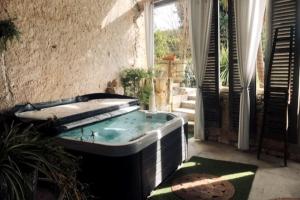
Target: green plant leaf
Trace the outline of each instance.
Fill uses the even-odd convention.
[[[220,78],[223,86],[224,85],[229,85],[229,56],[228,49],[224,47],[221,48],[220,65],[221,65],[220,70]]]
[[[139,98],[140,103],[147,105],[149,104],[149,98],[151,94],[152,90],[151,86],[149,83],[154,75],[152,71],[138,68],[129,68],[122,71],[121,70],[120,76],[122,85],[124,88],[124,93],[125,95],[134,97]]]
[[[9,125],[5,123],[1,123],[0,130],[0,136],[2,140],[0,140],[0,176],[1,180],[0,185],[1,195],[4,191],[7,195],[6,200],[27,199],[31,194],[33,186],[27,174],[29,173],[38,172],[39,175],[47,178],[58,186],[61,190],[65,191],[65,195],[64,199],[86,199],[84,194],[78,188],[81,184],[76,178],[76,173],[79,168],[77,162],[77,158],[70,154],[64,151],[62,147],[57,146],[54,140],[42,136],[42,134],[37,131],[33,125],[16,124],[12,123]]]

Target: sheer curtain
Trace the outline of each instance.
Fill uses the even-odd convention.
[[[194,134],[194,138],[198,140],[205,140],[204,123],[204,113],[202,93],[202,85],[204,78],[205,71],[209,45],[212,13],[213,4],[213,0],[188,0],[188,10],[190,30],[190,35],[192,54],[193,65],[197,83],[197,93],[196,102],[195,119]]]
[[[145,25],[146,47],[147,65],[148,69],[152,71],[153,71],[154,65],[154,36],[153,17],[153,11],[154,7],[153,2],[154,1],[148,0],[144,3]],[[152,91],[150,96],[149,105],[149,111],[155,112],[156,110],[155,96],[154,83],[153,78],[151,78],[151,85]]]
[[[250,107],[249,86],[255,70],[256,64],[256,59],[259,45],[260,41],[263,24],[264,13],[266,5],[266,0],[234,0],[235,8],[236,19],[237,41],[238,58],[239,64],[239,69],[242,91],[241,90],[240,104],[239,127],[238,148],[242,150],[249,150],[249,136],[250,114]]]

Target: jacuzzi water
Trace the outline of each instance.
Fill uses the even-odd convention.
[[[174,118],[170,115],[163,113],[150,114],[142,111],[135,111],[116,117],[112,118],[89,125],[69,130],[58,135],[58,137],[70,140],[74,140],[95,143],[103,143],[116,144],[125,143],[136,139],[144,135],[146,132],[157,129],[162,126],[168,121]]]

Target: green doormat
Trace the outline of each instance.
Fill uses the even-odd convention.
[[[222,180],[226,180],[230,182],[234,187],[234,195],[232,199],[237,200],[247,200],[251,189],[252,184],[257,168],[257,166],[238,163],[225,161],[216,160],[204,158],[196,157],[192,157],[188,162],[184,163],[180,169],[176,173],[163,183],[154,191],[150,194],[149,200],[183,200],[172,192],[172,184],[180,177],[186,176],[190,174],[209,174],[213,176],[221,178]]]

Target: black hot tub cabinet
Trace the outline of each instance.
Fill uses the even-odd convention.
[[[66,107],[71,108],[76,107],[75,115],[70,111],[61,113],[55,114],[55,120],[59,123],[54,123],[57,134],[57,142],[76,155],[82,157],[81,164],[81,169],[79,176],[82,181],[88,183],[92,194],[105,200],[142,200],[147,198],[153,189],[157,186],[175,171],[178,167],[187,157],[187,121],[185,117],[179,116],[172,113],[162,113],[164,112],[151,113],[137,110],[136,100],[127,98],[129,101],[120,101],[122,105],[107,105],[95,111],[89,110],[98,105],[93,102],[90,106],[79,104],[75,101],[68,103],[64,102],[63,107],[59,104],[47,103],[37,109],[35,105],[24,107],[15,113],[17,116],[27,120],[45,120],[50,117],[44,114],[51,113],[53,116],[53,111],[62,109]],[[106,132],[116,134],[126,134],[130,135],[136,125],[132,124],[128,124],[122,125],[124,120],[130,120],[130,116],[135,115],[136,113],[139,118],[144,117],[146,121],[151,120],[145,125],[150,127],[140,129],[145,131],[140,133],[136,136],[132,134],[132,138],[127,141],[117,141],[111,142],[104,140],[98,140],[94,138],[105,132],[114,128],[122,130],[121,132]],[[105,94],[97,95],[93,94],[92,98],[86,98],[90,95],[85,95],[84,102],[105,98]],[[163,119],[163,123],[151,130],[151,121],[155,119]],[[127,99],[123,96],[116,96],[110,95],[105,102],[116,102],[116,99]],[[89,132],[91,127],[100,129],[99,133],[91,131],[92,135]],[[83,110],[84,112],[78,112],[78,107]],[[109,123],[110,120],[116,123]],[[78,138],[78,131],[81,132]],[[78,97],[74,99],[82,99]],[[43,119],[38,119],[38,116]]]

